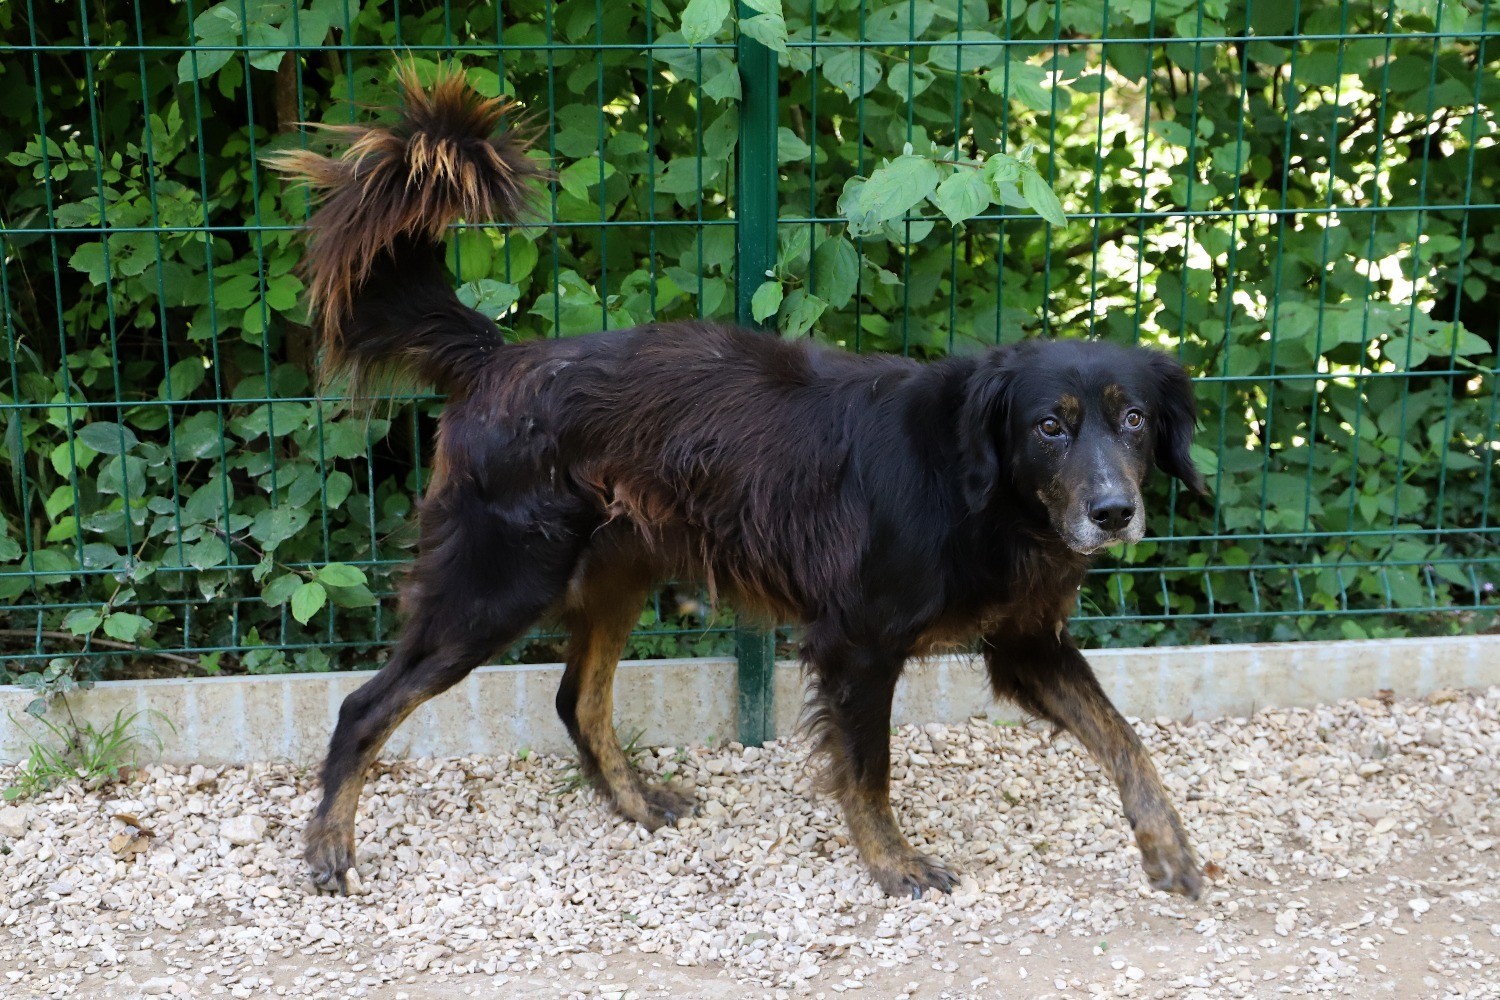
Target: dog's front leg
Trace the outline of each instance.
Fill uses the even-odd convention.
[[[824,787],[839,800],[853,842],[874,879],[890,895],[917,897],[928,887],[950,892],[956,877],[940,863],[916,851],[900,831],[891,808],[889,792],[891,707],[895,686],[905,660],[904,653],[840,646],[807,653],[818,684],[811,719],[817,753],[825,757]]]
[[[1132,826],[1150,884],[1157,889],[1197,899],[1201,891],[1201,872],[1181,821],[1142,742],[1101,688],[1095,675],[1064,629],[1055,634],[1021,637],[1000,634],[987,637],[984,647],[994,693],[1071,732],[1103,767],[1118,787],[1125,815]]]

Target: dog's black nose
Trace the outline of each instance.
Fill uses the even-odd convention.
[[[1113,532],[1122,530],[1128,526],[1133,518],[1135,509],[1131,502],[1121,497],[1112,497],[1094,502],[1089,511],[1091,519],[1102,529]]]

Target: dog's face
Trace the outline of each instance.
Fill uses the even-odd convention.
[[[1190,379],[1173,359],[1157,351],[1084,341],[1034,341],[996,350],[983,360],[968,386],[959,429],[968,463],[966,487],[971,507],[983,510],[1000,488],[1047,523],[1071,550],[1088,555],[1111,544],[1138,542],[1146,532],[1141,487],[1153,463],[1200,493],[1204,485],[1188,453],[1196,421]]]

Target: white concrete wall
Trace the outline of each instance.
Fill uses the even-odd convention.
[[[1500,635],[1443,638],[1102,650],[1087,653],[1105,688],[1126,715],[1136,717],[1207,718],[1248,714],[1266,706],[1304,706],[1390,690],[1406,698],[1440,690],[1500,685]],[[104,726],[119,712],[160,711],[176,729],[151,721],[163,744],[161,758],[171,762],[238,763],[255,760],[317,761],[322,755],[343,697],[371,675],[362,672],[103,683],[69,698],[76,718]],[[418,711],[390,740],[385,757],[569,750],[568,740],[552,706],[560,665],[485,667]],[[617,727],[623,735],[643,728],[645,744],[698,744],[735,739],[736,671],[732,659],[638,661],[621,664],[616,689]],[[895,722],[957,722],[979,714],[998,719],[1017,719],[1014,708],[990,700],[982,665],[976,657],[942,657],[911,663],[896,694]],[[23,712],[32,695],[23,689],[0,686],[0,762],[23,759],[31,733],[41,731]],[[793,732],[804,698],[799,666],[781,662],[775,679],[777,732]]]

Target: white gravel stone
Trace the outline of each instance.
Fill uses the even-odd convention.
[[[9,839],[18,839],[25,835],[30,826],[30,817],[28,812],[25,808],[17,806],[0,807],[0,838]]]
[[[1195,904],[1147,890],[1114,787],[1071,737],[979,719],[958,726],[900,726],[893,736],[893,803],[908,838],[961,873],[954,895],[887,900],[862,872],[834,803],[816,792],[805,741],[790,738],[762,747],[660,748],[642,756],[644,770],[693,786],[703,810],[653,835],[615,819],[590,790],[562,790],[573,762],[543,755],[398,761],[374,770],[361,803],[356,835],[363,895],[335,898],[310,892],[299,836],[318,798],[314,776],[292,766],[146,768],[130,784],[92,791],[66,785],[19,805],[26,844],[0,859],[0,996],[132,1000],[140,996],[267,997],[701,997],[705,1000],[904,995],[942,1000],[1029,995],[1187,998],[1393,995],[1500,998],[1500,737],[1500,688],[1432,702],[1356,700],[1310,710],[1267,710],[1245,719],[1137,724],[1209,872],[1204,899]],[[141,850],[115,855],[109,844],[129,827],[121,813],[152,830]]]
[[[246,846],[259,843],[264,839],[267,826],[266,820],[261,816],[249,814],[234,817],[223,822],[220,827],[220,835],[231,844],[237,846]]]

